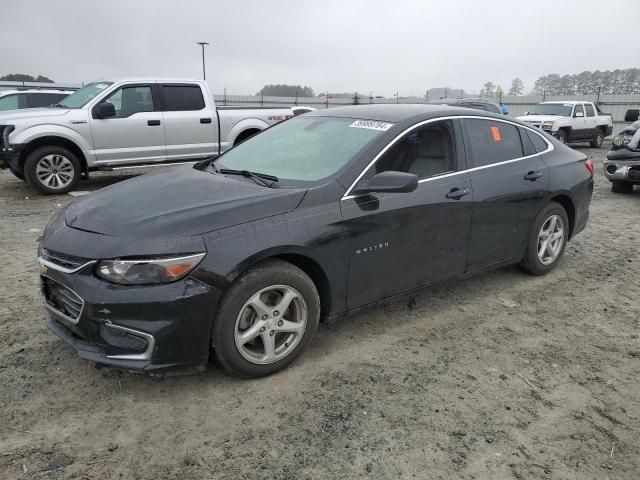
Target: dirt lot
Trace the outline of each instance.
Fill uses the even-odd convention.
[[[640,477],[640,255],[640,189],[629,195],[612,194],[601,172],[605,150],[584,149],[594,159],[598,173],[588,229],[572,241],[559,268],[544,278],[533,278],[509,268],[425,292],[417,297],[360,313],[330,328],[322,326],[310,349],[289,369],[270,378],[245,382],[224,375],[215,364],[195,375],[162,378],[93,367],[46,330],[36,294],[35,242],[52,211],[73,200],[73,196],[39,197],[6,171],[0,174],[0,453],[0,479],[28,478],[239,479],[434,478],[487,479],[636,479]],[[91,191],[123,178],[112,174],[96,176],[79,187]]]

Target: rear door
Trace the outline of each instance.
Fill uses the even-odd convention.
[[[354,308],[418,287],[436,282],[464,272],[467,244],[470,230],[472,195],[469,177],[464,168],[463,148],[457,124],[451,120],[429,123],[408,133],[392,145],[365,174],[361,181],[383,171],[402,171],[416,174],[420,178],[417,190],[409,193],[376,193],[364,195],[349,195],[342,199],[341,208],[349,242],[348,259],[348,308]]]
[[[97,163],[113,164],[126,163],[151,163],[165,160],[166,156],[164,128],[162,120],[162,114],[159,110],[158,99],[151,84],[142,83],[125,85],[117,89],[100,102],[108,102],[113,104],[117,116],[106,118],[95,118],[93,112],[90,120],[96,158]]]
[[[512,259],[519,259],[523,254],[533,220],[542,206],[549,186],[549,172],[541,154],[535,153],[524,128],[505,122],[489,119],[462,119],[467,162],[471,164],[470,175],[474,198],[467,267],[469,271]],[[525,137],[525,147],[520,136]]]
[[[216,115],[209,99],[205,98],[201,86],[197,84],[181,83],[166,83],[161,85],[162,106],[164,119],[167,153],[168,160],[195,159],[213,155],[217,153],[217,136],[218,128]]]

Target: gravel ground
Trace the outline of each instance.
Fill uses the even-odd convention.
[[[640,306],[640,189],[629,195],[613,194],[601,171],[605,150],[585,149],[597,165],[596,185],[588,228],[571,242],[559,267],[547,276],[533,278],[511,267],[427,291],[417,296],[362,312],[332,327],[322,326],[309,349],[290,369],[269,378],[249,381],[227,377],[215,363],[201,373],[185,376],[156,377],[94,367],[46,330],[35,287],[35,242],[53,211],[73,200],[73,196],[39,197],[6,171],[0,173],[0,296],[0,479],[28,478],[237,479],[435,478],[478,479],[637,479],[640,475],[640,343],[638,339]],[[80,185],[91,191],[117,181],[123,177],[106,173]]]

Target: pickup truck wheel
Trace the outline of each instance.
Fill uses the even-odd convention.
[[[591,148],[599,148],[602,146],[604,138],[604,134],[600,130],[594,137],[590,143]]]
[[[301,270],[288,262],[269,260],[249,270],[241,276],[225,294],[218,309],[212,332],[212,347],[222,366],[232,374],[243,377],[262,377],[283,369],[297,358],[315,334],[319,323],[320,301],[314,282]]]
[[[565,131],[563,130],[559,130],[556,135],[556,137],[561,143],[566,145],[567,143],[567,136]]]
[[[54,146],[38,148],[29,154],[24,165],[24,171],[27,182],[31,187],[44,194],[64,194],[74,189],[81,175],[81,168],[80,163],[73,153],[62,147]]]
[[[563,253],[568,241],[569,229],[569,223],[567,213],[561,205],[556,202],[552,202],[539,213],[534,222],[524,258],[520,264],[520,268],[533,275],[544,275],[554,268]]]
[[[614,181],[611,188],[612,192],[617,193],[631,193],[633,190],[633,184],[629,182]]]

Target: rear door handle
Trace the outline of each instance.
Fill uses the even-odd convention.
[[[538,171],[531,171],[527,173],[524,178],[526,180],[532,181],[536,181],[538,178],[542,177],[542,173]]]
[[[161,124],[160,120],[148,120],[147,124],[149,125],[147,126],[160,126]]]
[[[468,195],[472,191],[469,189],[465,189],[453,188],[450,192],[446,194],[446,198],[451,199],[458,200],[464,196]]]
[[[212,123],[212,119],[210,118],[201,118],[200,121],[201,124],[210,124]]]

